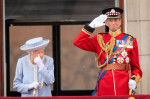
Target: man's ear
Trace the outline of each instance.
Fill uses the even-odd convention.
[[[121,18],[120,21],[120,27],[122,23],[123,23]]]
[[[121,25],[123,22],[122,21],[124,20],[120,19],[121,21]]]

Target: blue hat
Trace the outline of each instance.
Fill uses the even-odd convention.
[[[107,16],[107,18],[121,18],[121,13],[122,15],[123,11],[121,8],[115,7],[111,7],[113,8],[108,8],[103,10],[102,13],[102,14],[106,14]]]
[[[26,43],[20,47],[20,49],[26,52],[32,52],[36,50],[44,48],[49,44],[50,40],[47,39],[45,40],[44,41],[42,37],[38,37],[36,38],[31,39],[27,41],[26,42]]]

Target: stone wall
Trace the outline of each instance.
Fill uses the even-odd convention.
[[[143,72],[143,76],[138,86],[137,90],[137,94],[150,94],[150,85],[149,87],[150,79],[150,71],[149,73],[150,67],[149,61],[150,59],[150,43],[149,45],[150,40],[149,36],[150,32],[150,9],[149,4],[150,6],[150,0],[127,0],[127,6],[126,4],[127,10],[127,32],[135,36],[137,39],[139,50],[140,62],[141,68]]]

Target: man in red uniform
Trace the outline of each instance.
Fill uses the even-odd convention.
[[[139,80],[142,76],[142,72],[140,68],[139,61],[138,47],[137,43],[136,38],[128,34],[121,32],[121,27],[120,29],[121,23],[121,15],[124,11],[120,8],[115,7],[113,8],[108,8],[103,10],[101,15],[96,18],[89,24],[84,26],[84,27],[77,37],[76,37],[74,41],[74,45],[84,50],[94,52],[98,55],[97,56],[98,68],[100,68],[100,73],[99,73],[97,82],[96,87],[92,95],[129,95],[129,89],[134,90],[137,86],[137,84]],[[99,33],[95,35],[96,36],[90,38],[90,36],[95,29],[95,28],[103,26],[104,25],[105,25],[109,27],[109,32],[107,33]]]

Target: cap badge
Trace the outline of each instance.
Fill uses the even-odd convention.
[[[111,13],[115,13],[115,10],[113,9],[112,8]]]

